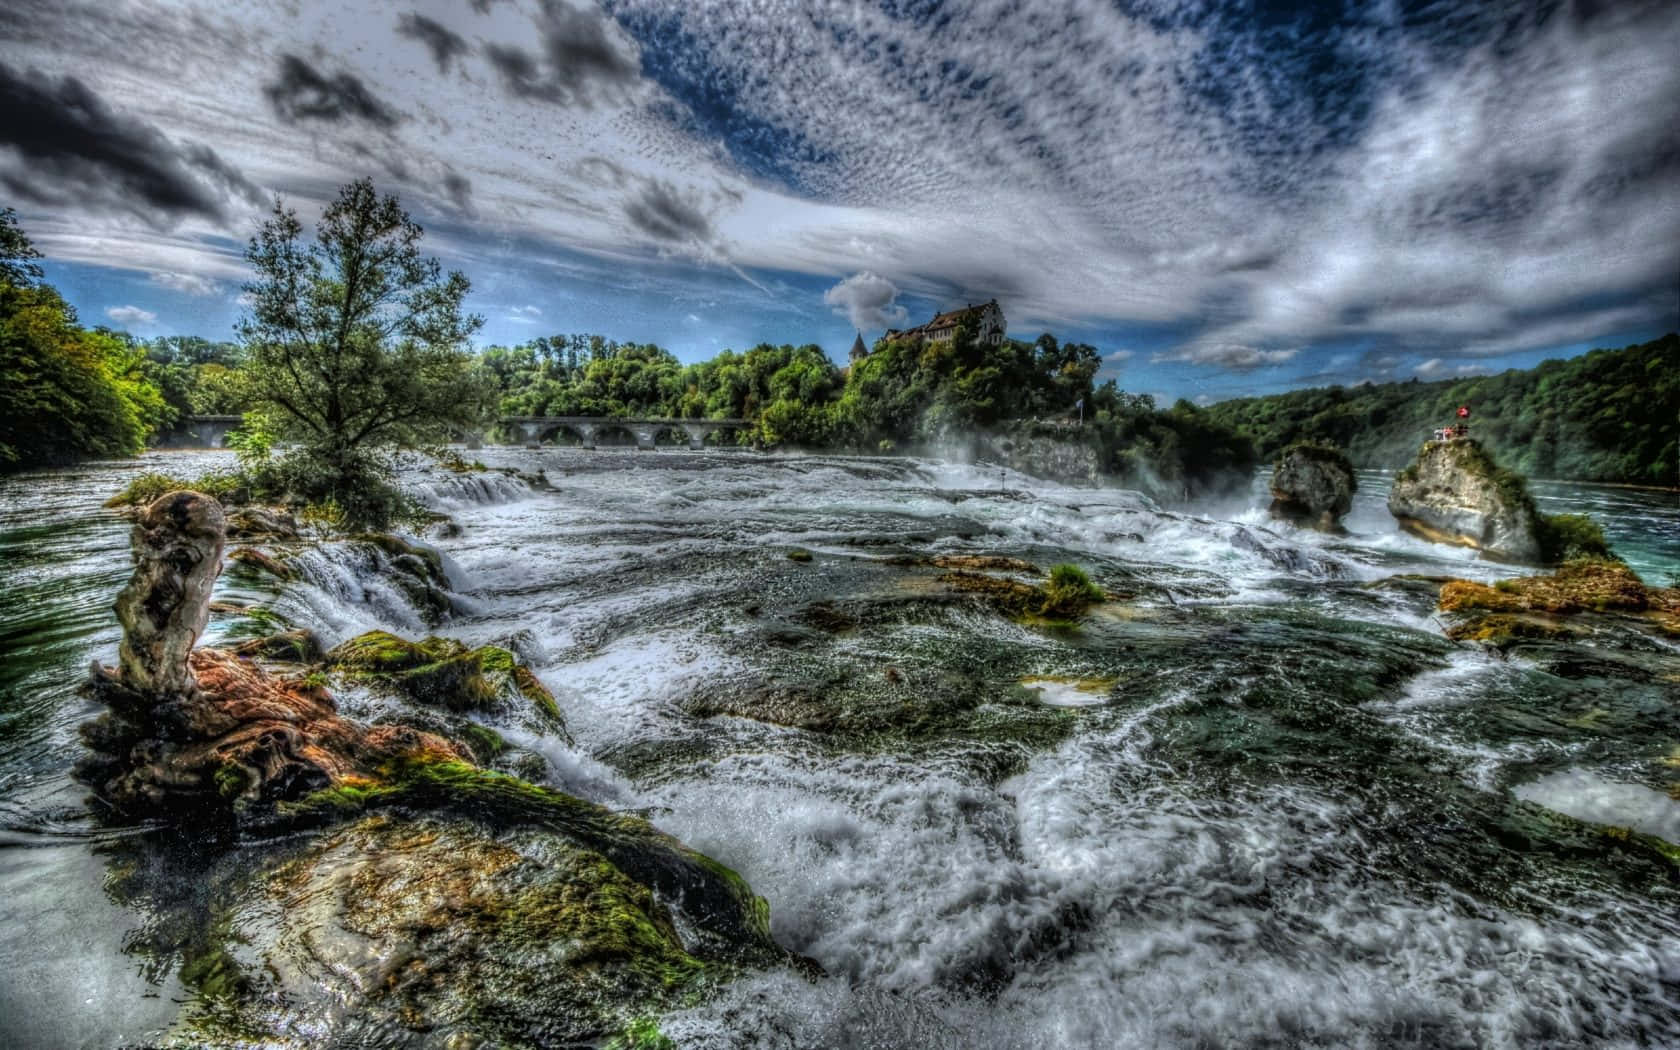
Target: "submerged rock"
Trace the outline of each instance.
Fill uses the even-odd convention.
[[[1531,564],[1543,562],[1542,520],[1521,476],[1499,467],[1477,442],[1467,439],[1428,442],[1422,447],[1415,462],[1395,476],[1387,506],[1401,528],[1432,542],[1472,547],[1495,559]]]
[[[325,655],[329,669],[395,688],[417,703],[459,713],[471,711],[535,715],[551,731],[564,732],[564,720],[554,698],[542,682],[507,649],[497,646],[469,647],[457,640],[433,636],[414,643],[383,631],[371,631],[340,644]]]
[[[227,515],[227,535],[229,539],[248,541],[296,540],[300,538],[300,531],[294,516],[283,508],[258,505],[253,504],[230,510]]]
[[[1301,441],[1285,448],[1276,459],[1271,486],[1272,502],[1269,509],[1273,517],[1326,531],[1339,531],[1341,518],[1350,510],[1357,483],[1352,464],[1344,453],[1330,446]]]

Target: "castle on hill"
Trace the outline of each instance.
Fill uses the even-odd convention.
[[[1001,346],[1005,339],[1007,325],[1003,313],[995,298],[984,304],[970,304],[961,309],[940,313],[924,324],[906,330],[888,329],[883,337],[889,340],[911,340],[930,343],[950,342],[960,326],[967,325],[977,342],[982,345]],[[855,361],[869,354],[859,332],[850,353],[850,361]]]

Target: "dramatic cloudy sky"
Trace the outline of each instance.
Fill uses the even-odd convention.
[[[1472,374],[1652,337],[1680,324],[1680,5],[1427,2],[1282,6],[1141,0],[878,0],[874,3],[671,0],[500,0],[316,2],[6,0],[0,12],[0,200],[15,207],[83,317],[149,336],[184,331],[225,338],[239,312],[243,244],[277,194],[309,219],[345,180],[369,173],[427,226],[429,248],[471,277],[487,343],[576,330],[662,343],[689,360],[762,341],[819,343],[840,359],[859,327],[868,339],[952,305],[998,297],[1017,336],[1048,330],[1098,345],[1123,388],[1208,399],[1311,383]]]

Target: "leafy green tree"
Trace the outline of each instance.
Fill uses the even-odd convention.
[[[88,331],[79,326],[75,312],[53,287],[40,282],[39,255],[9,209],[0,210],[0,471],[101,457],[130,455],[141,450],[145,437],[168,417],[169,409],[159,391],[146,377],[144,354],[123,336],[102,330]]]
[[[392,450],[424,448],[445,441],[454,430],[477,426],[488,407],[489,390],[467,345],[483,318],[462,312],[470,282],[459,272],[444,274],[438,260],[420,255],[421,228],[405,213],[394,195],[379,196],[369,179],[347,184],[324,212],[312,243],[306,243],[296,214],[279,204],[246,249],[257,278],[245,286],[253,305],[238,327],[247,354],[243,369],[252,401],[287,437],[301,444],[282,472],[286,485],[306,499],[335,502],[352,523],[382,526],[403,508],[390,482]]]

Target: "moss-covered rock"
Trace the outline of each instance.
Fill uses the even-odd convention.
[[[1487,642],[1503,649],[1522,641],[1576,639],[1592,633],[1595,625],[1615,634],[1631,631],[1680,638],[1680,589],[1649,588],[1629,566],[1619,560],[1586,558],[1567,562],[1553,574],[1501,580],[1492,585],[1464,580],[1450,580],[1439,589],[1439,609],[1457,616],[1447,632],[1450,638]]]
[[[1079,567],[1069,564],[1054,566],[1044,585],[1027,584],[1014,579],[975,572],[956,570],[940,574],[939,581],[960,592],[978,596],[995,609],[1017,619],[1061,622],[1077,620],[1093,605],[1105,601],[1107,596]]]
[[[320,641],[311,631],[296,629],[249,639],[232,647],[229,651],[238,657],[287,664],[312,664],[320,661],[324,654]]]
[[[498,646],[469,647],[454,639],[430,637],[414,643],[384,631],[371,631],[340,644],[326,655],[328,669],[379,684],[391,685],[416,703],[455,712],[532,713],[551,730],[564,730],[563,718],[552,694],[528,668],[518,663],[513,653]]]
[[[372,778],[336,784],[285,806],[282,815],[297,824],[336,823],[359,814],[389,810],[413,814],[455,815],[495,830],[540,830],[562,834],[583,848],[597,852],[630,877],[652,888],[667,900],[679,902],[696,931],[692,948],[751,963],[783,962],[790,957],[770,939],[768,904],[731,870],[656,830],[645,819],[616,812],[555,790],[457,761],[419,757],[388,762]]]
[[[746,951],[734,951],[727,938],[683,937],[666,894],[601,851],[550,828],[387,810],[363,815],[279,854],[253,871],[215,871],[205,927],[184,939],[180,978],[199,995],[171,1035],[189,1045],[391,1045],[537,1047],[592,1045],[633,1035],[638,1046],[658,1046],[653,1014],[693,1000],[748,966],[782,960],[766,937],[748,936]]]
[[[257,548],[247,546],[237,548],[227,555],[227,560],[234,565],[254,574],[266,574],[285,582],[295,581],[298,575],[297,570],[282,559]]]

